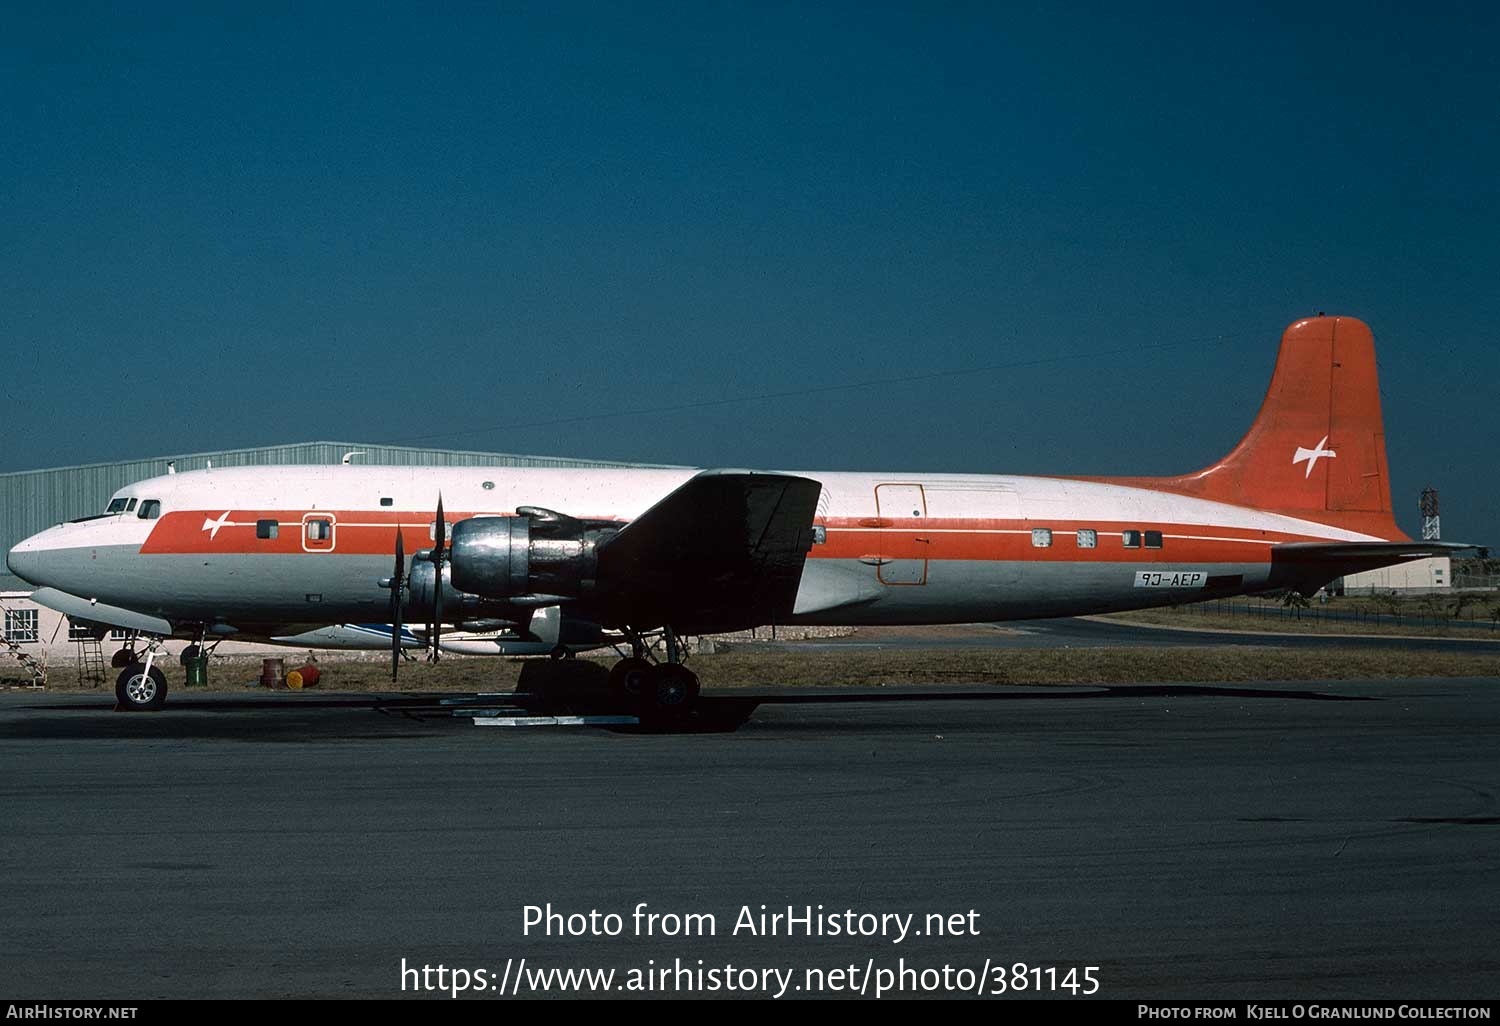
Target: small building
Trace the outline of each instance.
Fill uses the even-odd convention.
[[[1354,595],[1396,591],[1405,592],[1426,592],[1450,589],[1452,575],[1451,558],[1446,556],[1424,558],[1379,569],[1348,575],[1329,589],[1336,594]]]

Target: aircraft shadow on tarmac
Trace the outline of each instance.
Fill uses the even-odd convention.
[[[268,742],[292,742],[328,739],[390,739],[426,737],[449,727],[488,720],[558,717],[612,719],[597,725],[620,733],[706,733],[734,731],[746,723],[761,705],[838,705],[903,703],[1092,701],[1121,698],[1218,698],[1332,702],[1376,701],[1380,699],[1283,688],[1197,684],[1089,684],[1036,687],[979,684],[962,688],[788,688],[703,694],[690,714],[639,722],[618,722],[632,711],[627,703],[607,690],[607,672],[597,664],[580,660],[572,663],[529,663],[513,693],[266,695],[185,697],[178,691],[162,712],[113,714],[113,703],[102,694],[98,701],[40,702],[11,707],[18,715],[0,715],[0,739],[198,738]],[[383,714],[374,720],[361,714],[368,712]]]

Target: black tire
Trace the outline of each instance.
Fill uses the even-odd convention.
[[[632,657],[619,660],[612,668],[609,675],[609,687],[612,694],[634,702],[643,692],[645,684],[653,667],[646,659]]]
[[[678,664],[659,664],[650,671],[641,695],[642,709],[653,718],[686,716],[696,702],[700,688],[697,676],[689,670]]]
[[[201,650],[199,646],[195,644],[191,644],[183,649],[179,657],[179,662],[184,668],[194,659],[201,655]]]
[[[111,658],[111,665],[113,668],[122,669],[129,667],[134,663],[135,655],[132,649],[123,648],[114,652]]]
[[[121,709],[132,711],[155,711],[164,705],[167,694],[167,682],[165,674],[159,667],[153,666],[148,675],[144,664],[137,663],[129,666],[118,676],[116,687],[117,701]]]

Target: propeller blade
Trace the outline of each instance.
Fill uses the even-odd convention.
[[[438,566],[438,574],[434,581],[433,612],[433,629],[431,635],[432,649],[431,658],[434,663],[440,660],[440,634],[443,621],[443,599],[441,573],[441,565]]]
[[[434,545],[431,556],[435,571],[433,588],[432,627],[429,636],[431,644],[430,661],[436,662],[440,660],[440,637],[443,620],[443,599],[442,572],[445,560],[446,525],[442,495],[439,493],[436,508],[436,520],[434,534]]]
[[[397,681],[401,652],[402,614],[402,595],[405,573],[405,557],[403,536],[398,526],[398,532],[395,549],[395,565],[391,585],[390,613],[389,620],[392,630],[392,681]]]

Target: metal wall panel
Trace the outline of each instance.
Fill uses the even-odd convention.
[[[210,460],[215,467],[259,465],[338,464],[346,452],[363,451],[352,460],[360,465],[593,467],[610,466],[651,467],[661,464],[636,464],[562,457],[492,453],[333,441],[314,442],[142,459],[0,474],[0,552],[7,551],[15,543],[54,524],[100,512],[113,492],[132,482],[166,473],[168,460],[173,460],[179,472],[205,468]],[[8,573],[0,560],[0,591],[29,591],[31,587]]]

